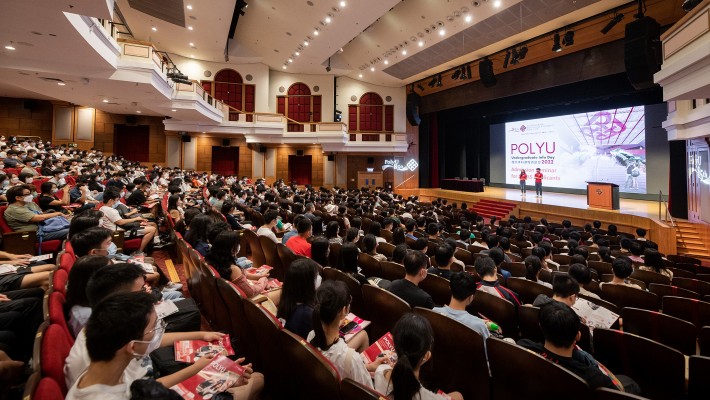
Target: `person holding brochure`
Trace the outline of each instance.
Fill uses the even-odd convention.
[[[321,351],[324,356],[330,360],[339,372],[341,379],[349,378],[369,388],[373,388],[373,383],[369,373],[375,371],[379,365],[389,362],[389,357],[380,357],[366,365],[358,352],[365,349],[370,345],[365,331],[359,332],[356,337],[360,335],[366,339],[361,349],[355,350],[341,338],[340,329],[340,322],[350,313],[350,305],[352,298],[345,283],[340,281],[325,281],[316,292],[317,301],[313,313],[313,330],[309,334],[307,340]]]
[[[521,169],[519,176],[521,194],[525,195],[526,191],[526,185],[527,175],[524,169]]]
[[[541,172],[540,168],[536,168],[536,173],[534,174],[535,184],[536,193],[536,197],[541,197],[542,195],[542,183],[543,175]]]

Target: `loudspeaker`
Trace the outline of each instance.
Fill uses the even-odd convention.
[[[420,126],[421,120],[418,114],[419,102],[420,96],[413,92],[408,94],[407,93],[406,109],[406,113],[407,119],[410,124],[414,126]]]
[[[374,162],[374,157],[368,157],[367,159],[367,163],[369,164],[373,164]]]
[[[137,125],[137,117],[134,115],[126,115],[125,121],[126,125],[130,125],[134,126]]]
[[[33,111],[37,108],[38,104],[35,100],[24,100],[23,107],[28,110]]]
[[[479,64],[479,74],[481,82],[483,83],[485,87],[490,87],[494,86],[497,82],[493,69],[493,62],[489,59],[483,59]]]
[[[633,87],[638,90],[652,87],[656,85],[653,80],[653,75],[660,70],[662,54],[660,36],[660,25],[653,18],[647,17],[643,17],[627,24],[625,28],[625,51],[624,56],[625,66],[628,78]]]
[[[229,147],[230,145],[230,139],[222,139],[222,146],[225,147]]]
[[[187,135],[184,135],[180,138],[182,138],[182,142],[188,143],[191,142],[191,136]]]
[[[304,151],[302,150],[297,150],[297,156],[302,156],[304,155]]]
[[[335,161],[335,155],[331,155],[333,154],[327,156],[327,161]]]
[[[263,146],[260,146],[259,151],[259,152],[264,153],[268,152],[267,151],[267,147]]]

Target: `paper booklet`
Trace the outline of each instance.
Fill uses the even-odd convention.
[[[260,267],[250,267],[245,270],[246,273],[251,274],[258,274],[258,275],[270,273],[269,272],[273,267],[267,265],[263,265]]]
[[[393,357],[393,361],[396,357],[394,343],[392,335],[388,332],[364,351],[361,355],[367,365],[377,359],[381,354],[388,352],[390,357]]]
[[[174,343],[175,353],[175,360],[182,362],[192,363],[204,356],[209,355],[215,355],[230,356],[235,354],[230,341],[230,337],[228,334],[219,339],[211,342],[199,340],[189,340],[177,341]]]
[[[350,313],[340,322],[340,336],[346,341],[344,342],[349,342],[356,334],[364,329],[372,323],[359,317],[352,313]],[[351,329],[346,332],[342,330],[352,322],[356,325]]]
[[[10,264],[1,264],[0,267],[0,275],[11,274],[16,273],[17,271],[17,267]]]
[[[154,306],[157,316],[157,318],[162,319],[179,311],[177,306],[175,305],[173,301],[169,300],[164,300]]]
[[[619,317],[619,315],[607,309],[582,298],[578,298],[572,307],[576,313],[586,321],[586,325],[593,329],[596,328],[601,328],[608,329],[616,322]]]
[[[178,393],[183,399],[190,400],[208,400],[213,398],[215,394],[223,392],[235,385],[244,372],[244,368],[235,362],[224,356],[217,356],[210,364],[195,375],[180,383],[170,388]]]
[[[46,254],[42,255],[34,256],[29,259],[30,262],[37,262],[47,260],[52,258],[52,254],[50,253],[51,254]]]

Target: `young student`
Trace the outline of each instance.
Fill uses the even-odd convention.
[[[417,286],[418,284],[425,279],[427,274],[428,258],[424,253],[413,250],[409,250],[403,260],[406,273],[405,278],[393,281],[389,289],[390,292],[401,298],[413,308],[418,306],[430,309],[434,309],[434,303],[432,297],[426,292]]]
[[[521,304],[516,294],[512,291],[502,286],[498,280],[496,264],[492,258],[487,256],[476,258],[474,266],[481,280],[478,284],[477,289],[479,290],[509,301],[516,307]]]
[[[287,247],[292,250],[295,255],[300,255],[311,258],[311,245],[308,240],[312,235],[312,224],[311,220],[307,218],[303,218],[298,222],[297,227],[298,234],[287,241],[286,246]]]
[[[446,279],[450,279],[452,274],[451,267],[453,260],[454,250],[449,246],[445,244],[440,244],[437,248],[434,255],[437,266],[433,266],[428,269],[426,273],[436,275]]]
[[[520,186],[521,192],[524,196],[526,192],[526,185],[527,175],[524,169],[521,169],[519,176],[519,177]]]
[[[536,193],[536,197],[542,197],[542,183],[543,175],[541,172],[540,168],[536,168],[536,172],[534,176],[535,182]]]
[[[466,307],[472,303],[476,292],[476,283],[472,275],[466,272],[456,272],[451,275],[450,280],[450,285],[452,296],[449,305],[434,308],[433,311],[440,313],[460,322],[467,326],[481,335],[484,341],[490,336],[486,322],[466,311]]]
[[[613,261],[612,265],[612,269],[614,276],[610,282],[606,283],[600,283],[600,287],[603,291],[603,286],[608,284],[611,285],[622,285],[635,288],[636,289],[643,290],[640,286],[630,282],[626,279],[633,273],[633,268],[631,260],[627,257],[619,257]]]

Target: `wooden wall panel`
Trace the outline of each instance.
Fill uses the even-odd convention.
[[[7,135],[25,135],[38,136],[45,140],[51,141],[52,135],[53,111],[53,106],[51,102],[43,100],[33,100],[35,106],[32,110],[24,109],[25,99],[9,98],[0,97],[0,133]]]
[[[319,146],[293,146],[285,145],[277,148],[276,159],[276,179],[288,179],[288,155],[296,155],[298,150],[303,150],[303,155],[312,155],[312,173],[311,182],[314,187],[319,187],[323,185],[324,181],[324,163],[327,157],[326,155],[322,153],[322,148]]]
[[[119,124],[125,124],[126,120],[126,115],[108,113],[100,110],[96,110],[93,147],[106,153],[112,153],[114,140],[114,125]],[[149,125],[149,163],[154,163],[161,164],[165,163],[165,151],[166,143],[164,126],[162,117],[137,116],[137,125]]]

